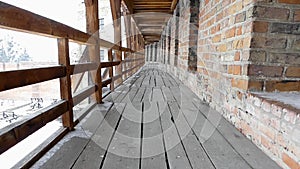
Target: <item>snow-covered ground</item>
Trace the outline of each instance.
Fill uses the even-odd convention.
[[[50,136],[62,126],[60,121],[56,120],[49,123],[45,126],[16,145],[11,148],[7,151],[0,155],[0,159],[1,169],[11,168],[12,167],[42,143]],[[25,118],[29,115],[35,112],[52,104],[54,100],[46,100],[42,102],[37,102],[37,100],[18,101],[10,100],[0,100],[0,130],[9,125],[12,125],[17,122]]]
[[[264,98],[273,100],[281,102],[285,104],[289,105],[298,109],[300,109],[300,92],[280,92],[264,93],[260,93],[256,92],[253,94],[256,94]]]

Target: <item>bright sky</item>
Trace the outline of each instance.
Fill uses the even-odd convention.
[[[72,27],[85,32],[85,19],[81,17],[84,16],[84,8],[83,0],[47,0],[49,1],[41,0],[1,0],[4,2],[30,11],[40,15],[45,16],[56,21],[61,22]],[[13,35],[14,39],[23,47],[27,49],[27,51],[34,61],[57,61],[57,43],[56,39],[39,36],[23,33],[11,31],[0,29],[0,37],[8,34]],[[83,15],[80,14],[80,10],[83,14]]]

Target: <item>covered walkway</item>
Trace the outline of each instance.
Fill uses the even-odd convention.
[[[128,168],[132,169],[143,168],[155,169],[172,168],[201,168],[205,169],[214,168],[235,168],[239,169],[254,168],[280,168],[268,157],[217,112],[204,103],[189,89],[180,81],[164,71],[162,65],[152,63],[144,66],[141,70],[126,81],[106,98],[104,100],[104,104],[97,105],[81,123],[77,125],[76,130],[68,134],[53,148],[32,167],[40,168],[106,168],[113,169]]]

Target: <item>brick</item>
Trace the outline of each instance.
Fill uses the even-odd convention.
[[[253,32],[264,33],[268,31],[268,29],[269,23],[267,22],[259,21],[255,21],[253,24]]]
[[[214,43],[222,41],[221,40],[221,34],[217,34],[219,35],[215,35],[212,40]]]
[[[300,39],[298,39],[294,41],[292,48],[296,50],[300,50]]]
[[[277,63],[292,64],[296,64],[296,65],[300,64],[300,53],[270,53],[269,56],[269,62],[272,63]]]
[[[264,51],[257,51],[251,50],[250,52],[249,61],[261,63],[261,62],[265,62],[266,60],[266,52]]]
[[[293,18],[294,22],[300,22],[300,10],[296,10],[294,13],[294,20]]]
[[[273,19],[287,21],[289,17],[290,12],[289,9],[284,8],[270,7],[265,7],[256,6],[253,10],[253,16],[255,17],[267,19]]]
[[[236,28],[236,36],[241,35],[242,35],[242,26],[240,26]]]
[[[284,163],[292,169],[299,169],[300,168],[300,164],[295,161],[295,160],[285,153],[282,153],[282,159]]]
[[[237,14],[235,17],[235,23],[237,23],[244,22],[246,19],[246,12],[244,12]]]
[[[283,111],[282,107],[274,104],[272,104],[271,109],[272,114],[279,118],[281,118],[281,116],[283,112]]]
[[[241,79],[237,79],[235,78],[231,80],[232,87],[235,87],[243,90],[247,90],[248,88],[248,80]]]
[[[293,124],[297,123],[296,122],[296,118],[297,114],[295,112],[285,109],[283,109],[284,116],[284,120],[285,120]]]
[[[240,52],[238,51],[235,52],[234,61],[240,61]]]
[[[285,38],[279,38],[273,37],[275,38],[267,37],[258,36],[257,35],[253,37],[251,43],[251,47],[256,48],[267,48],[278,49],[282,49],[286,48],[287,44],[287,39]]]
[[[262,91],[263,89],[264,82],[263,81],[249,80],[248,89],[250,91]]]
[[[267,81],[266,84],[265,88],[267,89],[264,89],[268,92],[277,91],[300,91],[300,82],[296,81]]]
[[[221,44],[223,45],[219,45],[217,48],[218,51],[221,52],[226,52],[227,51],[227,47],[226,44]]]
[[[292,34],[300,34],[300,23],[272,23],[271,28],[271,33],[275,33]]]
[[[228,68],[228,72],[229,74],[240,75],[241,73],[241,66],[239,65],[229,65]]]
[[[286,77],[300,77],[300,67],[288,67],[286,73]]]
[[[248,70],[248,75],[253,76],[258,76],[275,77],[281,77],[283,72],[283,67],[277,66],[271,66],[255,65],[249,65]]]
[[[230,38],[235,36],[235,28],[236,27],[232,28],[226,31],[225,34],[226,38]]]
[[[251,45],[251,39],[253,38],[249,37],[245,37],[243,40],[243,48],[249,48]]]
[[[270,111],[271,113],[271,104],[269,102],[265,101],[263,101],[262,104],[262,108],[264,111],[269,113]]]
[[[241,39],[239,40],[234,40],[232,43],[233,50],[234,49],[242,49],[243,47],[243,40]]]
[[[300,1],[298,0],[278,0],[279,3],[294,4],[300,4]]]
[[[259,126],[259,130],[266,136],[270,139],[274,141],[275,139],[276,133],[275,135],[275,130],[269,127],[270,126],[264,126],[266,125],[262,124]]]

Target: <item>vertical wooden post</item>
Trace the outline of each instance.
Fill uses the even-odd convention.
[[[110,90],[113,91],[114,89],[114,82],[113,75],[114,77],[113,72],[113,67],[109,67],[109,78],[113,79],[112,80],[110,86]],[[111,62],[113,61],[112,49],[109,49],[108,52],[108,61]]]
[[[110,0],[111,9],[112,15],[114,22],[114,41],[116,45],[122,46],[121,35],[121,0]],[[116,66],[116,74],[121,75],[121,79],[120,77],[117,81],[116,79],[117,84],[121,84],[123,82],[122,75],[122,52],[120,48],[116,53],[116,56],[117,60],[121,62],[120,65]]]
[[[94,96],[97,103],[102,103],[102,87],[101,70],[100,55],[99,36],[99,26],[98,7],[98,0],[85,0],[86,12],[86,25],[87,33],[91,34],[97,41],[95,45],[92,45],[88,47],[89,54],[90,58],[90,61],[97,64],[99,68],[95,71],[91,72],[94,83],[97,85],[97,91],[95,92],[95,96]]]
[[[74,129],[73,114],[73,103],[71,85],[71,80],[70,67],[69,48],[69,43],[68,39],[64,38],[60,38],[59,40],[58,38],[58,48],[59,64],[64,65],[66,68],[66,76],[62,78],[60,78],[60,88],[61,98],[67,101],[68,101],[68,111],[62,115],[62,118],[63,126],[69,128],[69,130],[73,130]]]

